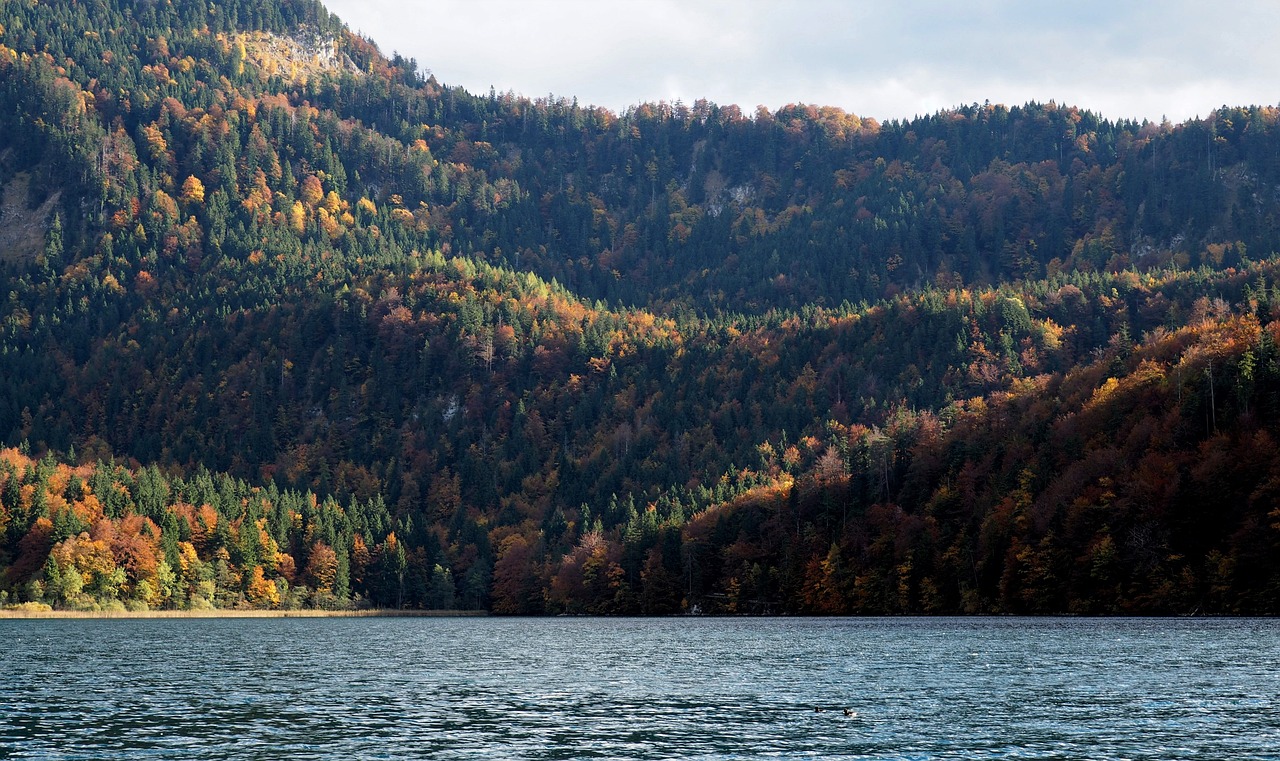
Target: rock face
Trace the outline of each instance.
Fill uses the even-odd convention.
[[[243,46],[244,61],[257,69],[262,75],[267,77],[279,75],[287,79],[297,80],[328,71],[346,70],[358,72],[358,68],[346,54],[340,51],[337,39],[327,39],[307,29],[300,29],[297,34],[287,36],[257,31],[237,34],[232,41],[233,45]]]
[[[30,175],[24,172],[16,174],[0,191],[0,260],[15,261],[34,258],[42,250],[45,232],[53,211],[61,199],[61,191],[53,193],[34,209],[29,207]]]

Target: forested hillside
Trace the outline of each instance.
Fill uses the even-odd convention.
[[[1280,372],[1277,365],[1280,109],[1231,107],[1182,125],[1117,122],[1057,104],[971,105],[906,122],[885,122],[809,105],[745,114],[735,106],[648,104],[617,114],[568,101],[472,94],[421,76],[415,61],[385,56],[314,2],[4,2],[0,3],[0,254],[8,288],[0,310],[0,442],[9,445],[0,474],[0,563],[6,599],[66,606],[461,606],[509,612],[1272,612],[1280,606],[1273,459]]]

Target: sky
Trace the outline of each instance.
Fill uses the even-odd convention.
[[[750,114],[761,104],[772,110],[790,103],[828,105],[881,120],[903,119],[969,103],[1021,104],[1032,101],[1077,105],[1111,119],[1187,120],[1223,105],[1280,104],[1279,0],[1199,0],[1057,0],[878,0],[524,0],[324,0],[353,30],[373,39],[384,53],[411,57],[443,83],[479,93],[512,91],[530,97],[565,97],[620,112],[640,102],[709,100],[721,105],[736,104]]]

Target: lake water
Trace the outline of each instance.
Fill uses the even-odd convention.
[[[918,619],[398,619],[0,620],[0,757],[89,759],[356,758],[692,759],[841,758],[912,759],[1050,758],[1211,759],[1280,758],[1280,622],[1269,620]]]

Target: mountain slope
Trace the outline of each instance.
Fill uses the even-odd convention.
[[[1012,394],[1075,415],[1060,389],[1112,362],[1118,384],[1137,372],[1122,349],[1152,336],[1212,333],[1251,319],[1259,337],[1270,331],[1278,179],[1275,109],[1226,109],[1184,126],[1114,123],[1059,105],[970,106],[905,123],[880,124],[832,109],[792,107],[747,118],[732,107],[645,105],[623,115],[507,95],[478,97],[418,76],[413,61],[386,58],[315,3],[0,4],[0,180],[29,187],[20,213],[49,220],[42,247],[8,255],[8,297],[0,308],[0,437],[101,462],[127,457],[189,475],[202,467],[275,490],[264,515],[310,490],[339,504],[384,504],[385,516],[325,536],[336,556],[350,563],[358,542],[394,558],[400,545],[417,586],[390,599],[385,584],[347,590],[382,604],[425,604],[434,565],[471,584],[470,603],[515,613],[559,609],[669,611],[735,596],[771,610],[897,610],[887,605],[805,597],[806,560],[859,544],[823,523],[811,537],[750,550],[763,572],[784,574],[768,594],[732,593],[720,569],[734,541],[700,534],[732,500],[754,488],[804,504],[808,461],[867,480],[880,468],[857,448],[918,418],[994,458],[1003,444],[958,422]],[[943,610],[1072,610],[1077,592],[1053,591],[1039,607],[990,586],[993,570],[972,590],[931,575]],[[21,499],[6,505],[10,521],[1,560],[17,563],[25,537],[59,511]],[[888,502],[916,512],[956,473],[929,471],[904,494],[867,490],[857,510]],[[221,600],[241,600],[258,564],[264,583],[289,577],[251,553],[233,562]],[[281,522],[268,533],[302,567],[314,541]],[[1006,472],[1027,469],[1047,420],[1034,418]],[[972,510],[979,526],[1017,484],[1004,476]],[[24,562],[7,579],[19,597],[45,566]],[[237,535],[246,524],[238,506],[214,500],[210,507]],[[1225,412],[1220,425],[1243,437],[1257,423]],[[1216,437],[1207,428],[1183,438],[1179,453]],[[130,577],[116,593],[154,600]],[[148,512],[163,537],[182,528]],[[36,484],[28,462],[9,483]],[[1157,404],[1129,422],[1173,414]],[[1142,610],[1180,610],[1169,600]]]

